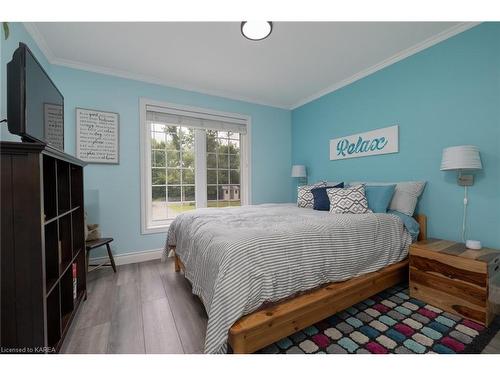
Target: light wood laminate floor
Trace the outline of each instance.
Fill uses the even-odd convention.
[[[202,353],[203,349],[207,318],[204,308],[198,298],[192,295],[190,285],[181,273],[174,273],[173,259],[169,259],[166,263],[155,261],[119,266],[116,274],[109,268],[102,268],[88,274],[88,297],[81,307],[69,331],[61,351],[63,353]],[[482,353],[500,353],[500,332]]]

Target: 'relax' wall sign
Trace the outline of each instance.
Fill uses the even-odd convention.
[[[330,140],[330,160],[337,160],[360,157],[385,154],[391,153],[395,153],[399,151],[399,146],[398,125],[387,127],[371,131],[334,139]]]

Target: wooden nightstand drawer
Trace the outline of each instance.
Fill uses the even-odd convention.
[[[489,285],[488,264],[500,255],[499,251],[491,249],[483,249],[479,251],[466,249],[464,244],[448,241],[433,239],[413,243],[410,247],[410,272],[409,276],[410,284],[410,295],[449,312],[459,315],[486,325],[490,323],[494,316],[488,300]]]

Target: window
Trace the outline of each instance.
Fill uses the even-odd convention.
[[[206,132],[207,164],[207,193],[208,207],[218,207],[241,206],[240,191],[240,174],[241,170],[240,161],[240,147],[241,137],[240,133],[228,131],[219,131],[209,130]]]
[[[178,214],[197,208],[208,207],[231,207],[249,203],[249,134],[250,120],[247,116],[210,111],[198,108],[184,107],[141,99],[141,221],[142,233],[151,233],[163,231]]]

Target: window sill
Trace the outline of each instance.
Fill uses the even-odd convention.
[[[152,226],[144,228],[145,227],[141,228],[141,235],[155,234],[162,233],[166,234],[168,231],[170,225],[168,223],[167,225],[157,226]]]

